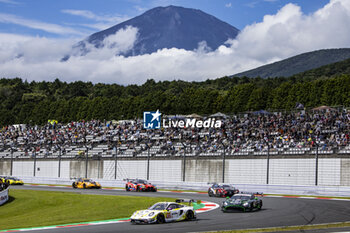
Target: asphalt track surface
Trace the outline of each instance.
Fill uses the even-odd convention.
[[[115,223],[98,225],[74,227],[34,231],[30,232],[60,233],[64,232],[81,233],[104,233],[127,232],[143,232],[147,233],[170,232],[193,232],[259,228],[301,225],[317,224],[350,221],[350,201],[325,200],[313,199],[263,197],[263,207],[261,211],[246,212],[234,211],[230,213],[223,213],[220,208],[196,215],[198,220],[160,224],[135,225],[128,222],[124,223]],[[67,191],[85,194],[116,195],[165,197],[176,198],[188,198],[204,200],[221,204],[224,198],[218,198],[210,197],[206,194],[197,194],[175,193],[162,192],[152,193],[126,192],[123,190],[80,190],[69,188],[52,187],[30,186],[13,187],[23,189],[54,191]]]

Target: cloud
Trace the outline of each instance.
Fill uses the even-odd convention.
[[[226,4],[225,3],[225,7],[230,8],[232,7],[232,3],[231,2]]]
[[[11,4],[15,5],[20,4],[18,2],[11,0],[0,0],[0,3]]]
[[[72,35],[84,35],[83,33],[79,31],[69,27],[59,26],[61,25],[47,23],[34,20],[30,19],[26,19],[15,15],[10,14],[0,13],[0,23],[6,23],[15,24],[34,29],[36,29],[44,31],[51,33],[63,35],[71,34]]]
[[[117,24],[125,21],[129,19],[131,17],[126,16],[114,15],[98,15],[90,11],[86,10],[81,10],[65,9],[61,11],[63,13],[81,17],[95,21],[98,23],[86,24],[80,24],[83,26],[101,30],[108,28]]]
[[[68,82],[77,80],[108,83],[129,84],[140,84],[151,78],[158,80],[168,80],[179,79],[191,81],[198,81],[230,75],[271,62],[313,50],[328,48],[350,47],[350,0],[331,0],[328,4],[311,14],[304,14],[299,6],[292,4],[285,5],[279,11],[272,15],[266,15],[261,22],[254,23],[244,28],[236,39],[231,39],[214,51],[207,48],[205,42],[201,42],[196,51],[188,51],[174,48],[159,50],[155,53],[131,57],[125,57],[117,54],[130,50],[137,39],[138,28],[127,27],[104,39],[105,48],[97,49],[90,44],[91,52],[84,56],[73,56],[66,62],[58,62],[61,58],[69,52],[77,40],[65,39],[59,40],[40,37],[31,37],[8,34],[0,34],[0,76],[9,78],[18,77],[29,80],[53,80],[57,78]]]

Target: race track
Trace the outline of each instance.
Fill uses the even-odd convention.
[[[165,232],[192,232],[239,229],[302,225],[328,223],[350,221],[350,201],[289,198],[268,197],[263,197],[263,209],[259,211],[249,212],[241,212],[237,211],[230,213],[222,213],[219,208],[208,212],[198,214],[197,220],[188,222],[181,222],[161,224],[143,225],[134,225],[130,223],[116,223],[87,226],[73,227],[57,229],[45,230],[45,232],[56,233],[62,232],[83,233],[142,232],[148,233]],[[32,186],[14,187],[14,189],[26,189],[56,191],[65,191],[76,192],[86,194],[147,196],[200,199],[221,204],[223,198],[212,198],[205,194],[193,194],[164,192],[150,193],[125,192],[124,190],[75,190],[71,188]],[[36,232],[43,232],[42,230]]]

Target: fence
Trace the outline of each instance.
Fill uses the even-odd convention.
[[[121,180],[127,178],[141,178],[160,181],[191,182],[222,182],[238,184],[259,184],[263,185],[267,184],[278,185],[322,185],[350,186],[350,155],[345,155],[341,156],[337,155],[306,155],[279,156],[267,154],[266,156],[226,156],[224,153],[220,156],[195,156],[197,157],[183,155],[174,157],[164,157],[150,156],[139,158],[135,157],[131,158],[114,156],[110,158],[100,157],[95,158],[87,156],[68,159],[69,158],[22,158],[0,159],[0,174],[5,175],[12,175],[22,177],[46,177],[59,178],[86,177],[107,180]]]

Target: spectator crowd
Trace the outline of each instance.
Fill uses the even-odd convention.
[[[118,153],[120,146],[135,150],[135,153],[139,153],[151,147],[157,147],[161,153],[172,155],[179,153],[185,149],[191,153],[197,154],[204,153],[214,153],[223,149],[232,154],[245,150],[258,151],[276,151],[281,148],[293,148],[297,149],[317,147],[321,150],[332,150],[349,146],[350,138],[350,112],[330,110],[332,111],[318,111],[308,112],[302,111],[295,113],[282,114],[282,113],[245,114],[228,117],[220,117],[223,123],[220,128],[165,128],[150,130],[143,129],[143,120],[107,121],[96,120],[73,122],[66,124],[50,121],[44,126],[16,125],[3,127],[0,133],[0,146],[4,148],[11,148],[15,150],[22,151],[28,156],[34,156],[36,151],[44,151],[45,155],[54,151],[60,150],[64,153],[66,149],[74,145],[94,146],[103,144],[113,149],[114,153]]]

